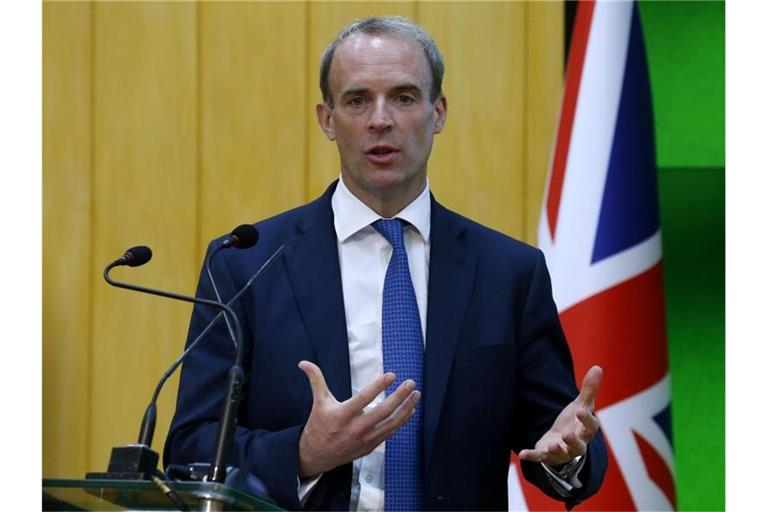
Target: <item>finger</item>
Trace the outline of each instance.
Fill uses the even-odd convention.
[[[389,437],[407,422],[414,413],[421,395],[418,390],[413,390],[405,397],[407,398],[395,408],[390,415],[386,416],[382,421],[378,422],[372,431],[373,437],[385,436],[385,439]]]
[[[603,376],[603,371],[601,367],[597,366],[592,366],[584,377],[581,390],[577,400],[580,404],[590,408],[590,410],[594,409],[594,403],[599,386]]]
[[[524,449],[519,452],[518,456],[521,460],[525,460],[533,462],[542,462],[546,456],[546,452],[542,450],[534,449]]]
[[[373,439],[375,447],[385,441],[406,424],[416,413],[416,407],[421,397],[421,393],[415,389],[403,403],[399,405],[391,415],[376,425],[371,432],[369,439]]]
[[[416,411],[414,406],[407,414],[394,428],[378,429],[372,434],[372,440],[370,440],[371,445],[374,449],[393,435],[404,425],[409,421]]]
[[[558,443],[552,443],[547,449],[547,453],[544,458],[543,462],[550,465],[555,465],[560,464],[569,459],[567,445],[564,444],[562,445]]]
[[[577,417],[582,424],[582,428],[579,433],[579,437],[586,442],[590,442],[600,427],[599,421],[596,416],[595,416],[586,409],[582,409],[577,412]]]
[[[566,444],[568,449],[568,458],[571,459],[579,455],[583,455],[586,451],[586,445],[576,434],[572,433],[568,433],[563,436],[563,440]]]
[[[416,385],[414,381],[409,379],[400,384],[400,386],[380,404],[364,414],[370,420],[371,424],[375,424],[389,417],[411,394],[415,389]]]
[[[394,373],[388,372],[378,377],[371,383],[366,386],[355,395],[346,401],[344,403],[357,410],[362,410],[375,399],[380,393],[384,391],[394,382],[396,377]]]
[[[335,400],[328,388],[322,372],[319,367],[310,361],[303,360],[299,362],[298,367],[304,372],[308,379],[312,390],[313,398],[314,402],[318,402],[330,398]]]

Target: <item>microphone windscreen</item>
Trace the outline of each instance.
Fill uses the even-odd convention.
[[[133,267],[141,266],[151,260],[152,256],[152,252],[150,248],[146,246],[136,246],[126,251],[125,256],[127,260],[127,265]]]
[[[247,224],[242,224],[234,229],[230,235],[236,238],[234,246],[240,249],[250,248],[257,243],[259,236],[259,232],[253,225]]]

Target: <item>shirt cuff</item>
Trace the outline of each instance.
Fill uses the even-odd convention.
[[[310,478],[303,479],[303,480],[297,477],[297,495],[300,503],[303,508],[311,492],[317,484],[324,473],[320,474]]]
[[[578,478],[578,476],[584,466],[587,455],[586,453],[578,459],[575,465],[557,470],[543,463],[540,463],[555,491],[563,497],[570,497],[574,489],[580,489],[583,485]]]

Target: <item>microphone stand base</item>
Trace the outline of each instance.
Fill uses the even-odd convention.
[[[146,445],[135,444],[125,446],[113,447],[112,450],[108,467],[106,472],[90,472],[86,474],[86,479],[116,479],[149,480],[157,470],[157,466],[159,459],[158,453],[154,451]]]

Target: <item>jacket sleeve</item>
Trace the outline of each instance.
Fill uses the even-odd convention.
[[[532,448],[544,433],[551,427],[560,411],[578,395],[570,351],[561,326],[556,306],[552,297],[551,285],[543,254],[538,250],[532,273],[519,334],[519,394],[518,403],[519,417],[526,419],[518,425],[513,449],[516,453],[525,448]],[[569,508],[594,494],[602,483],[607,463],[606,449],[602,435],[599,431],[589,444],[586,462],[578,477],[583,485],[580,489],[574,489],[565,502]],[[522,461],[521,468],[526,479],[533,483],[549,496],[560,500],[564,499],[553,487],[540,464]]]

